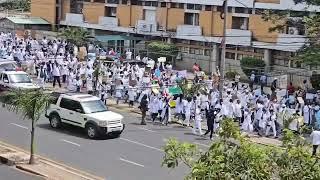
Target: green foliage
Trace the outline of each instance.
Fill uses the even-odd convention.
[[[207,87],[206,84],[200,84],[202,83],[194,84],[190,85],[191,81],[190,83],[187,79],[183,79],[182,81],[178,82],[178,84],[182,91],[184,95],[189,96],[187,97],[192,97],[198,94],[199,93],[203,92],[203,93],[207,92],[206,87]]]
[[[5,2],[1,3],[1,7],[5,8],[3,9],[14,10],[18,10],[27,11],[29,12],[31,8],[31,0],[8,0]]]
[[[242,58],[240,62],[241,67],[243,71],[248,77],[250,76],[252,71],[255,70],[260,70],[264,69],[265,65],[265,62],[262,60],[250,57],[244,57],[246,58]]]
[[[267,180],[272,179],[289,180],[320,179],[320,164],[317,157],[312,157],[309,151],[309,147],[304,138],[293,133],[289,130],[284,130],[284,144],[283,148],[270,146],[264,146],[256,144],[241,136],[239,128],[233,121],[233,119],[223,119],[221,123],[221,129],[219,132],[220,139],[211,144],[211,146],[205,153],[198,150],[197,146],[189,143],[181,143],[176,140],[169,140],[167,145],[164,147],[165,153],[163,164],[170,168],[174,168],[178,166],[180,161],[190,167],[190,171],[185,179],[192,180],[227,180],[231,179],[238,180]]]
[[[149,54],[149,58],[150,58],[156,61],[160,57],[166,57],[167,59],[167,61],[171,61],[172,58],[175,59],[178,53],[178,49],[174,44],[170,44],[163,42],[155,41],[150,43],[149,43],[147,47]]]
[[[234,79],[236,75],[240,74],[239,73],[235,71],[228,71],[227,73],[226,71],[225,77],[228,79]]]
[[[68,27],[60,30],[58,36],[63,38],[67,40],[78,47],[87,45],[87,44],[89,41],[90,34],[87,30],[83,28],[73,27]]]

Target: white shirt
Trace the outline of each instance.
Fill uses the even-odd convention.
[[[233,105],[234,111],[235,118],[236,117],[242,117],[241,106],[241,104],[236,103]]]
[[[320,145],[320,131],[318,130],[314,130],[311,134],[310,136],[312,140],[312,144],[315,145]]]
[[[52,72],[53,76],[60,76],[60,70],[58,66],[54,64],[53,67],[53,71]]]

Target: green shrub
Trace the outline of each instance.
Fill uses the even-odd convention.
[[[234,71],[228,71],[227,73],[226,71],[225,77],[228,79],[234,79],[237,74],[240,74],[238,72]]]
[[[264,69],[265,65],[265,62],[262,60],[250,57],[244,57],[246,58],[242,58],[240,62],[241,66],[242,69],[245,74],[249,77],[250,77],[252,71],[256,71],[256,75],[261,73],[260,72],[256,70],[259,70]]]
[[[312,85],[312,87],[316,89],[320,89],[320,74],[313,74],[310,79],[310,81]]]
[[[178,48],[173,44],[166,43],[164,42],[154,41],[147,45],[148,49],[149,55],[148,53],[149,58],[150,58],[156,61],[160,57],[166,57],[168,62],[175,59],[178,53]]]

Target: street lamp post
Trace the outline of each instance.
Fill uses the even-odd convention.
[[[220,77],[219,86],[220,98],[222,98],[224,82],[224,76],[225,64],[226,46],[226,36],[227,22],[228,4],[228,0],[224,0],[224,15],[223,32],[221,46],[222,50],[221,54],[220,69]]]

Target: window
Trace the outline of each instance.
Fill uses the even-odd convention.
[[[145,6],[149,6],[158,7],[158,2],[154,1],[145,1]]]
[[[68,110],[74,111],[78,110],[77,109],[82,111],[82,108],[80,103],[76,101],[64,98],[62,98],[60,103],[60,107]]]
[[[182,3],[171,3],[171,8],[175,8],[184,9],[184,4]]]
[[[202,5],[198,4],[187,4],[187,9],[196,10],[202,10]]]
[[[105,3],[105,0],[94,0],[94,2],[101,3]]]
[[[248,23],[249,19],[244,17],[232,17],[232,29],[248,30]]]
[[[167,7],[167,6],[166,2],[161,2],[161,7]]]
[[[115,7],[105,7],[105,16],[108,17],[116,17],[117,12],[117,8]]]
[[[92,113],[104,112],[108,110],[106,106],[101,102],[103,101],[97,100],[93,100],[95,101],[91,101],[83,102],[82,105],[85,113],[89,114]]]
[[[206,5],[205,7],[205,11],[212,11],[213,7],[210,5]]]
[[[199,14],[197,13],[185,13],[185,18],[184,20],[186,25],[191,25],[198,26],[199,24]]]
[[[228,7],[228,12],[231,13],[233,12],[233,7]]]
[[[128,4],[128,0],[122,0],[122,4],[126,4],[127,5]]]
[[[119,0],[107,0],[107,3],[112,4],[119,4]]]
[[[226,53],[226,57],[227,59],[231,59],[235,60],[235,53],[227,52]]]
[[[9,75],[10,82],[15,83],[31,83],[31,81],[30,77],[26,74],[13,74]]]
[[[224,12],[224,7],[222,6],[218,6],[217,9],[218,12]]]
[[[9,82],[9,78],[8,78],[7,74],[3,74],[3,81],[7,80],[5,81]]]
[[[211,56],[211,52],[213,51],[209,49],[205,49],[204,54],[206,56]]]
[[[238,7],[235,8],[235,13],[246,13],[246,8]]]

